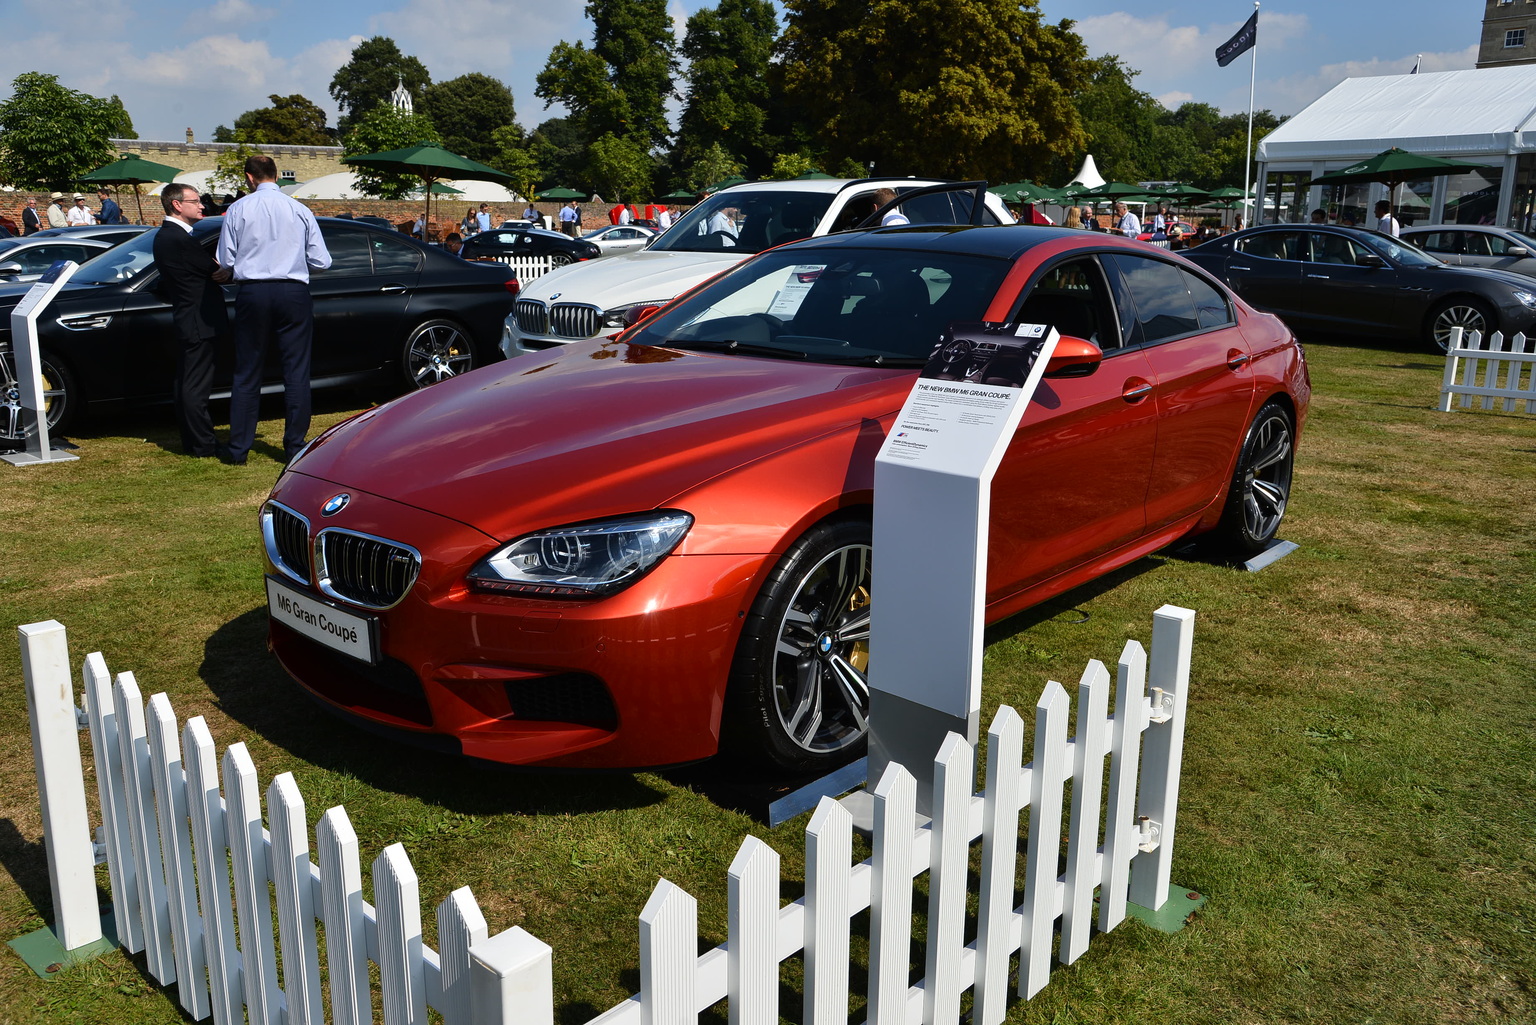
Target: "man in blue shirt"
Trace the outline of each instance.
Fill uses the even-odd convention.
[[[125,223],[119,205],[112,199],[109,191],[105,188],[99,188],[98,197],[101,203],[101,207],[97,222],[104,225],[112,225]]]
[[[255,438],[264,357],[268,339],[276,341],[283,374],[286,414],[283,444],[286,463],[303,448],[311,416],[310,373],[314,307],[308,286],[310,269],[325,270],[332,262],[315,218],[306,206],[279,191],[275,161],[261,154],[246,159],[244,172],[252,192],[235,202],[226,213],[217,252],[218,264],[232,269],[238,291],[235,308],[235,361],[230,410],[230,442],[219,454],[225,462],[243,466]]]

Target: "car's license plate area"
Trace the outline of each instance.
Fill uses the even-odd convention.
[[[378,618],[345,610],[300,591],[269,575],[266,579],[269,614],[273,620],[312,640],[371,665],[378,664]]]

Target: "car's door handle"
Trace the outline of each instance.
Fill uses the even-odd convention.
[[[1230,265],[1229,268],[1230,270],[1239,271],[1251,271],[1252,267],[1234,265]]]
[[[1127,380],[1123,386],[1122,398],[1129,403],[1136,403],[1145,399],[1153,390],[1152,384],[1140,378],[1132,378]]]
[[[406,292],[406,286],[399,284],[387,284],[380,287],[380,292],[388,294],[400,294]]]
[[[1251,355],[1236,349],[1229,349],[1227,354],[1226,365],[1233,370],[1237,370],[1246,365],[1251,359]]]
[[[1308,273],[1306,276],[1313,279],[1320,279],[1327,280],[1329,279],[1329,275]]]

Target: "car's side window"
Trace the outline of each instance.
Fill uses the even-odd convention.
[[[1107,352],[1119,348],[1121,334],[1114,315],[1115,305],[1111,300],[1109,287],[1097,262],[1091,258],[1080,258],[1059,263],[1047,269],[1032,287],[1018,314],[1018,323],[1053,325],[1060,334],[1086,339]]]
[[[1231,306],[1220,290],[1199,276],[1180,269],[1184,278],[1195,306],[1199,326],[1203,331],[1236,323]]]
[[[1421,248],[1430,252],[1451,254],[1459,252],[1458,243],[1461,232],[1430,232],[1415,236],[1409,239]]]
[[[1234,248],[1248,257],[1278,260],[1301,260],[1300,234],[1295,232],[1262,232],[1237,241]]]
[[[1358,248],[1348,239],[1339,235],[1318,233],[1309,236],[1310,246],[1310,258],[1313,263],[1339,265],[1353,265],[1357,262]]]
[[[409,274],[417,272],[420,265],[420,253],[407,244],[396,241],[384,235],[370,235],[369,238],[375,273],[380,275],[393,274]]]
[[[332,259],[331,267],[321,273],[327,277],[366,277],[373,274],[367,241],[363,232],[329,229],[321,230]]]
[[[1201,329],[1190,287],[1192,278],[1173,265],[1154,259],[1119,253],[1104,258],[1116,267],[1135,302],[1139,324],[1145,343],[1151,343],[1192,333]]]
[[[1508,244],[1503,238],[1480,232],[1468,232],[1467,237],[1467,251],[1469,255],[1482,256],[1505,256]]]

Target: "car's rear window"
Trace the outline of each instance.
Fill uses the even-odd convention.
[[[887,249],[836,248],[776,250],[742,265],[640,329],[628,339],[646,344],[717,350],[735,343],[756,355],[838,362],[871,359],[925,360],[951,323],[981,321],[1011,263],[1006,260],[963,254]]]

